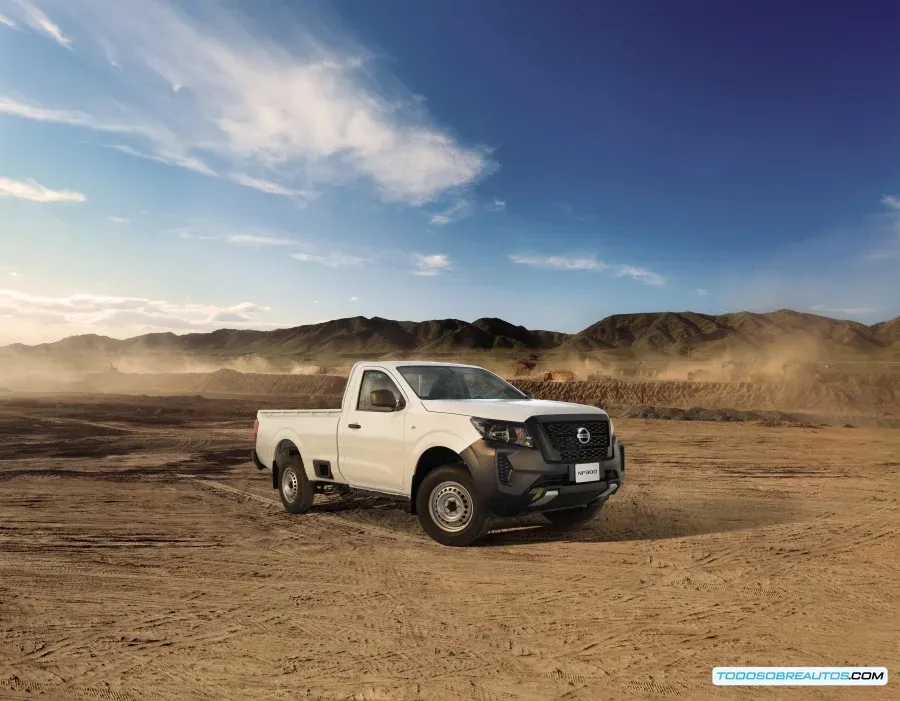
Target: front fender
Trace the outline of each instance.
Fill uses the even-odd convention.
[[[418,438],[412,447],[410,453],[412,460],[406,475],[405,486],[406,494],[412,494],[412,484],[416,468],[422,456],[429,450],[433,448],[446,448],[460,455],[470,446],[474,439],[469,438],[452,431],[444,429],[437,429],[428,432]]]

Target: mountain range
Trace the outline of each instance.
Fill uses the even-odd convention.
[[[743,312],[715,315],[686,312],[664,312],[611,315],[575,334],[529,329],[493,317],[469,322],[453,319],[407,322],[378,318],[356,317],[269,331],[222,329],[207,333],[152,333],[121,340],[95,335],[71,336],[60,341],[32,346],[17,344],[0,348],[0,354],[9,358],[50,358],[72,356],[114,359],[118,357],[159,354],[225,358],[244,356],[303,359],[371,357],[435,356],[473,352],[495,352],[507,355],[547,354],[590,355],[599,353],[685,355],[695,356],[732,351],[764,352],[771,347],[791,344],[822,357],[840,357],[900,352],[900,317],[869,326],[862,323],[787,310],[765,313]]]

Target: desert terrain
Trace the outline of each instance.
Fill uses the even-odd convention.
[[[154,700],[158,699],[511,700],[764,699],[775,695],[763,687],[713,687],[712,667],[741,665],[886,665],[894,687],[898,666],[900,575],[900,318],[870,326],[784,310],[767,314],[641,314],[612,316],[576,334],[532,331],[499,320],[406,322],[358,318],[266,332],[226,330],[205,334],[149,334],[129,340],[80,335],[47,345],[0,347],[0,698]],[[428,539],[400,503],[371,497],[319,496],[311,514],[285,514],[267,472],[251,466],[252,423],[258,408],[338,407],[353,359],[412,358],[471,362],[489,367],[538,397],[604,406],[629,450],[627,481],[596,521],[578,531],[553,530],[539,517],[496,522],[482,545],[465,549],[445,548]],[[781,687],[779,699],[892,698],[888,688]]]
[[[842,428],[843,416],[829,424],[710,409],[696,421],[617,418],[617,431],[629,447],[628,482],[592,525],[577,531],[554,531],[537,518],[498,522],[481,546],[461,550],[441,547],[423,535],[416,520],[393,501],[354,497],[319,497],[313,513],[293,518],[282,510],[267,472],[256,471],[248,461],[255,409],[318,403],[340,391],[340,379],[302,377],[307,394],[217,397],[8,393],[0,399],[0,697],[18,699],[486,699],[761,699],[773,696],[766,688],[713,687],[710,670],[717,665],[886,665],[892,678],[898,674],[900,431],[888,428]],[[779,698],[890,698],[889,688],[779,688]],[[663,385],[635,381],[632,399],[666,399]],[[872,421],[899,408],[878,394],[868,414]],[[567,383],[544,383],[538,390],[561,396]],[[589,400],[583,383],[572,383],[569,391]]]

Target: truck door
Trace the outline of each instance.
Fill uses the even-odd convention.
[[[338,432],[339,466],[341,474],[351,485],[394,492],[402,492],[405,454],[404,447],[406,412],[406,398],[386,371],[378,369],[365,369],[355,397],[348,397],[348,405],[342,416]],[[372,406],[372,393],[378,390],[389,390],[397,400],[397,408],[388,408]]]

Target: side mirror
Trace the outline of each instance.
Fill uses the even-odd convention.
[[[370,405],[375,408],[395,410],[400,407],[400,403],[391,390],[384,389],[377,390],[373,390],[370,394]]]
[[[533,392],[529,391],[525,391],[524,393],[528,399],[534,399],[534,397]]]

